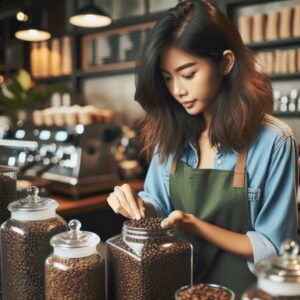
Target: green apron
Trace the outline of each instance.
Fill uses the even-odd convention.
[[[205,221],[235,232],[243,234],[252,229],[249,219],[249,213],[247,192],[246,163],[247,151],[241,151],[238,156],[236,166],[234,171],[211,169],[195,169],[190,167],[183,162],[174,158],[171,170],[170,181],[170,188],[171,202],[175,210],[180,210],[186,213],[192,214]],[[248,268],[245,260],[222,250],[210,243],[196,236],[184,233],[184,237],[193,244],[194,254],[194,283],[201,282],[218,284],[232,289],[238,297],[256,279]]]

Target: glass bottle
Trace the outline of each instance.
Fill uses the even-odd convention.
[[[242,300],[300,300],[300,257],[298,256],[299,250],[299,246],[295,241],[289,240],[282,244],[281,250],[282,256],[275,256],[259,261],[255,266],[254,271],[257,277],[258,277],[257,286],[246,291],[242,296]]]
[[[112,300],[116,299],[120,300],[165,299],[172,299],[176,290],[183,285],[190,285],[192,282],[192,245],[180,239],[173,228],[167,230],[160,227],[161,218],[146,218],[138,221],[134,220],[126,221],[123,225],[122,234],[109,239],[107,243],[108,283],[108,299]]]
[[[38,193],[39,191],[37,187],[32,186],[27,189],[29,195],[25,198],[10,203],[8,207],[11,213],[11,218],[1,225],[1,249],[2,261],[3,283],[3,300],[27,300],[44,299],[44,262],[46,258],[51,252],[50,240],[53,235],[66,230],[66,224],[64,220],[56,214],[57,202],[48,198],[39,197]]]
[[[280,111],[279,110],[280,102],[281,94],[279,90],[274,90],[273,95],[273,108],[274,112]]]
[[[67,224],[70,230],[59,234],[53,237],[50,242],[55,251],[47,258],[45,263],[46,293],[46,299],[51,300],[64,299],[81,300],[85,299],[92,300],[105,300],[105,263],[104,259],[98,252],[96,247],[99,243],[100,239],[98,235],[94,233],[80,230],[82,224],[77,220],[72,220]]]
[[[288,109],[289,112],[295,112],[297,109],[297,104],[298,90],[296,89],[292,89],[290,92],[290,97]]]

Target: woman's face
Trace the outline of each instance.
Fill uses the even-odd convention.
[[[192,115],[196,115],[200,113],[206,113],[211,111],[212,105],[220,90],[223,77],[222,73],[212,63],[209,59],[196,56],[194,56],[184,51],[174,47],[167,47],[161,52],[160,63],[161,73],[165,80],[166,85],[171,95],[181,104],[188,114]]]

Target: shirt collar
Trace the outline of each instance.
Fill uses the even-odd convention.
[[[185,148],[190,147],[196,154],[197,152],[197,150],[198,146],[195,141],[191,141],[189,142],[188,142]],[[221,144],[219,143],[218,142],[216,149],[216,154],[218,154],[222,152],[221,148]],[[236,153],[236,154],[238,153],[234,150],[233,149],[234,153]]]

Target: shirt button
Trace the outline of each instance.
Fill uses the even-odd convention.
[[[218,165],[221,165],[223,161],[220,159],[218,159],[217,162]]]

